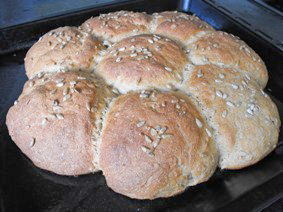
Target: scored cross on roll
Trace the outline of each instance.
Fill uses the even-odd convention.
[[[239,169],[255,164],[275,149],[278,142],[280,120],[277,107],[263,90],[268,80],[268,73],[263,61],[249,46],[235,36],[221,31],[217,31],[197,17],[178,12],[165,12],[151,14],[123,11],[119,11],[88,19],[79,27],[60,27],[49,32],[39,39],[29,50],[25,59],[25,67],[28,78],[22,93],[8,113],[6,122],[12,139],[21,150],[37,167],[51,171],[61,175],[81,175],[101,170],[106,178],[107,185],[117,192],[132,198],[143,199],[150,199],[173,196],[183,191],[188,187],[208,180],[213,174],[217,166],[223,169]]]

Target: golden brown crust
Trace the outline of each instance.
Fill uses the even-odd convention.
[[[178,12],[163,12],[161,13],[155,14],[156,22],[156,27],[154,31],[156,33],[184,43],[185,44],[191,40],[200,33],[208,32],[212,32],[215,31],[210,25],[205,22],[200,20],[197,16],[193,15],[188,15],[184,13]]]
[[[165,88],[170,84],[178,84],[182,79],[182,71],[187,60],[184,52],[174,41],[157,35],[140,35],[127,38],[117,43],[116,45],[109,49],[98,65],[97,69],[97,73],[103,77],[106,81],[108,83],[117,87],[120,91],[125,92],[138,89],[147,89],[152,87]]]
[[[150,199],[171,196],[181,192],[189,185],[194,185],[207,180],[211,176],[215,169],[217,163],[218,157],[214,144],[211,139],[207,134],[208,128],[205,121],[186,95],[174,92],[163,93],[157,92],[152,92],[148,98],[141,97],[139,93],[130,93],[121,96],[116,100],[111,108],[106,121],[106,125],[102,133],[102,139],[100,153],[100,164],[109,186],[115,191],[133,198],[144,199]]]
[[[107,183],[113,190],[133,198],[148,199],[171,196],[181,192],[189,186],[206,181],[213,173],[220,157],[219,166],[226,169],[238,169],[254,164],[264,157],[277,146],[280,121],[276,106],[263,91],[268,79],[266,67],[258,55],[242,41],[232,35],[218,31],[196,17],[176,12],[166,12],[150,15],[143,13],[120,11],[89,19],[79,27],[62,27],[51,31],[45,35],[29,50],[25,59],[25,66],[29,80],[26,84],[17,104],[10,109],[7,116],[7,124],[11,137],[19,147],[37,166],[59,174],[76,175],[102,170],[106,177]]]
[[[139,34],[149,33],[149,24],[152,18],[148,14],[144,13],[131,12],[125,11],[120,11],[112,13],[103,14],[98,17],[91,18],[85,21],[81,26],[83,30],[96,36],[108,40],[112,42],[116,42],[126,37],[127,37]]]
[[[199,39],[186,47],[189,49],[189,57],[192,62],[196,65],[212,64],[217,65],[221,67],[228,67],[241,70],[241,72],[249,74],[257,80],[263,89],[265,87],[268,80],[268,73],[264,63],[258,55],[247,45],[242,41],[230,34],[224,32],[218,31],[220,32],[211,33],[204,35]]]
[[[68,72],[46,76],[38,77],[26,82],[23,93],[19,99],[19,102],[9,110],[7,117],[7,125],[11,136],[13,140],[21,150],[24,153],[32,160],[35,165],[43,169],[51,170],[57,174],[68,175],[76,175],[88,173],[98,170],[97,164],[93,163],[97,160],[97,154],[93,149],[97,141],[92,138],[93,131],[98,130],[94,123],[98,119],[100,119],[102,111],[111,92],[106,92],[107,88],[95,79],[85,79],[89,76],[82,73]],[[95,84],[100,87],[96,89]]]
[[[218,146],[220,153],[220,167],[227,169],[239,169],[256,163],[272,151],[277,146],[280,123],[279,115],[275,105],[269,97],[264,93],[256,82],[253,76],[249,75],[245,75],[235,70],[226,68],[222,68],[212,65],[206,65],[202,66],[196,66],[191,72],[188,81],[184,83],[184,89],[194,97],[202,106],[204,114],[209,118],[211,126],[214,128],[215,140]]]
[[[94,59],[97,55],[99,50],[103,48],[101,42],[94,37],[88,34],[83,33],[74,27],[60,27],[47,33],[37,42],[31,47],[26,56],[25,61],[25,67],[27,76],[30,78],[34,77],[37,74],[42,71],[47,72],[56,72],[62,70],[87,70],[92,71],[94,64]]]

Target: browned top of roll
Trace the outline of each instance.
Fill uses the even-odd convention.
[[[186,95],[180,93],[172,92],[164,93],[152,92],[148,98],[144,98],[138,93],[130,93],[120,96],[114,103],[111,108],[107,118],[105,127],[102,133],[102,139],[100,153],[100,164],[109,186],[115,191],[126,195],[133,198],[144,199],[150,199],[171,196],[183,191],[189,185],[193,185],[207,180],[215,170],[218,156],[214,144],[211,140],[211,135],[205,121]]]
[[[151,18],[151,16],[145,13],[141,13],[125,11],[121,11],[112,13],[104,14],[97,17],[91,18],[84,22],[81,27],[84,30],[91,33],[96,36],[108,40],[112,42],[116,42],[126,37],[138,34],[147,33],[149,32],[149,25]]]
[[[89,70],[93,69],[94,62],[93,58],[97,56],[99,50],[103,49],[101,42],[89,34],[83,33],[74,27],[60,27],[47,33],[36,43],[30,48],[26,56],[25,61],[25,67],[27,76],[30,78],[34,77],[37,74],[42,71],[47,72],[56,72],[62,70]]]
[[[53,75],[40,77],[26,82],[23,93],[20,98],[18,103],[9,110],[7,117],[7,125],[11,136],[13,140],[18,146],[38,167],[52,171],[58,174],[69,175],[77,175],[96,171],[98,167],[94,162],[97,158],[96,153],[93,149],[96,144],[96,140],[92,140],[92,133],[97,127],[95,124],[96,119],[100,119],[101,113],[105,105],[106,98],[110,96],[106,88],[99,82],[93,79],[87,79],[87,75],[82,73],[69,72],[67,73],[58,73]]]
[[[254,78],[261,86],[263,88],[265,87],[268,80],[268,73],[264,63],[258,55],[247,45],[242,41],[236,37],[230,34],[224,32],[218,31],[220,32],[211,33],[203,35],[202,37],[188,46],[189,52],[189,58],[193,64],[197,65],[212,64],[222,67],[228,67],[236,69],[243,73],[246,73],[254,77]]]
[[[163,35],[175,40],[186,43],[191,41],[198,36],[199,33],[202,33],[215,31],[211,26],[194,15],[188,15],[183,13],[177,12],[171,12],[165,11],[167,12],[158,13],[153,16],[156,18],[155,22],[155,33]]]
[[[98,65],[97,69],[97,73],[103,77],[106,81],[106,82],[115,86],[122,92],[126,92],[130,90],[142,89],[146,89],[154,87],[161,88],[166,88],[167,85],[179,83],[182,79],[182,73],[187,59],[185,54],[181,48],[172,40],[156,35],[140,35],[127,38],[119,42],[107,51]]]
[[[276,106],[255,81],[253,76],[239,72],[235,70],[227,68],[222,68],[212,65],[205,65],[203,66],[197,66],[192,70],[190,78],[185,84],[187,92],[189,93],[201,103],[200,107],[202,108],[207,118],[209,118],[211,126],[214,128],[215,140],[218,146],[220,153],[220,167],[228,169],[239,169],[253,164],[259,161],[273,150],[278,142],[278,132],[280,124],[280,118]]]

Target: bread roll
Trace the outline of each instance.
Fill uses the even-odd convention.
[[[215,29],[195,16],[191,16],[183,13],[167,11],[150,15],[145,13],[119,11],[88,19],[79,27],[63,27],[50,31],[31,47],[25,58],[26,73],[29,78],[20,97],[10,109],[7,116],[7,125],[12,139],[25,155],[38,167],[63,175],[77,175],[95,172],[101,170],[105,176],[108,186],[117,192],[132,198],[141,199],[152,199],[172,196],[184,191],[188,187],[207,181],[218,166],[222,169],[240,169],[256,163],[276,148],[281,122],[276,106],[263,90],[268,80],[268,73],[264,63],[254,51],[237,37]]]
[[[90,35],[79,30],[75,27],[70,27],[61,27],[51,31],[43,36],[40,40],[31,47],[26,56],[25,61],[25,65],[26,73],[29,78],[33,78],[37,74],[41,72],[55,72],[69,70],[75,70],[92,71],[94,67],[94,62],[93,58],[97,57],[99,52],[103,47],[102,42]]]
[[[102,133],[99,161],[108,185],[115,191],[133,198],[142,199],[152,199],[160,197],[168,197],[181,192],[188,186],[197,184],[206,181],[213,173],[217,165],[218,159],[218,154],[216,150],[215,145],[211,138],[211,130],[207,125],[205,120],[190,101],[189,97],[179,92],[169,92],[161,93],[153,91],[146,97],[138,93],[130,93],[120,96],[113,104],[107,117],[105,126]]]
[[[22,93],[17,104],[10,109],[7,116],[7,125],[11,136],[23,153],[27,155],[33,162],[37,166],[43,169],[49,170],[62,175],[78,175],[93,172],[99,170],[98,163],[97,146],[99,145],[97,137],[101,128],[100,120],[106,105],[112,97],[111,90],[97,79],[84,73],[71,72],[65,73],[57,73],[34,78],[26,82]]]

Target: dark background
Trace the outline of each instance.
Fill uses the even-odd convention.
[[[59,176],[49,172],[38,169],[23,155],[10,139],[5,123],[6,112],[20,94],[26,78],[23,63],[23,59],[28,48],[42,35],[54,28],[66,25],[78,25],[90,17],[122,9],[126,10],[145,11],[150,13],[166,10],[176,10],[193,12],[216,28],[235,34],[248,43],[265,61],[269,71],[270,79],[266,90],[274,99],[279,108],[282,120],[283,108],[283,74],[282,37],[283,31],[283,19],[278,9],[274,11],[263,4],[271,5],[271,1],[249,0],[236,1],[230,0],[205,0],[185,1],[165,0],[161,1],[149,0],[116,1],[104,0],[93,1],[89,0],[13,0],[9,1],[0,0],[0,211],[118,211],[283,211],[283,152],[282,135],[280,135],[280,143],[276,150],[261,162],[251,167],[237,171],[217,171],[211,180],[206,183],[190,188],[182,194],[172,198],[149,201],[143,201],[133,200],[113,192],[106,186],[104,178],[101,173],[92,174],[76,177]]]

